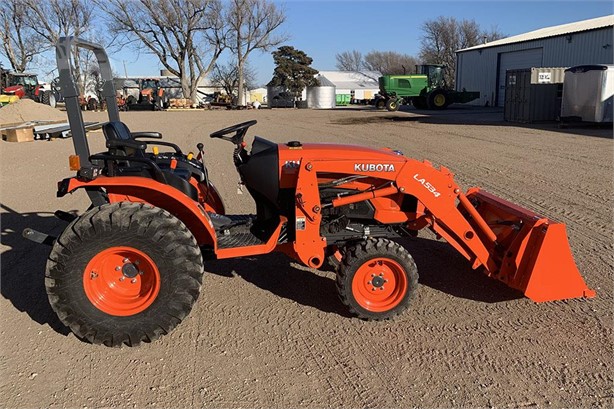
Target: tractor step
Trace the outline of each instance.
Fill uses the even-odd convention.
[[[218,248],[229,248],[244,247],[264,244],[266,242],[260,238],[263,234],[254,234],[253,224],[256,218],[256,215],[223,215],[218,218],[223,219],[221,228],[216,229],[218,233],[217,239],[218,241]],[[214,219],[214,225],[216,224]]]
[[[255,225],[256,215],[224,215],[225,218],[232,222],[231,226],[217,230],[217,245],[218,249],[225,249],[263,245],[267,243],[276,229],[280,224],[276,221],[263,226],[259,226]],[[283,243],[287,241],[287,233],[285,223],[283,223],[276,243]]]
[[[244,232],[242,233],[238,233],[218,236],[217,241],[218,248],[230,248],[245,247],[265,244],[265,242],[251,232]]]

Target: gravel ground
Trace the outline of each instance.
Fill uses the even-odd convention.
[[[207,263],[202,294],[189,317],[171,334],[154,343],[135,348],[111,349],[81,342],[61,325],[51,310],[44,291],[43,276],[48,249],[23,240],[20,233],[27,226],[57,234],[64,225],[51,214],[57,209],[84,211],[88,202],[83,192],[59,200],[55,198],[56,182],[69,175],[67,156],[72,152],[71,139],[17,144],[1,142],[1,222],[2,234],[0,318],[1,374],[0,407],[340,407],[613,407],[612,319],[613,283],[613,148],[612,129],[559,129],[552,125],[528,127],[505,124],[496,110],[461,108],[431,115],[410,112],[382,113],[367,109],[164,112],[132,112],[121,115],[132,130],[156,130],[186,149],[204,142],[212,179],[222,193],[229,213],[253,212],[254,206],[248,195],[236,195],[237,178],[231,160],[232,147],[226,142],[207,138],[211,131],[249,119],[258,119],[258,125],[249,131],[276,141],[335,142],[392,147],[418,159],[425,158],[452,169],[463,188],[478,185],[499,196],[566,223],[574,257],[589,286],[597,291],[598,298],[536,304],[475,270],[453,248],[426,232],[406,244],[419,266],[420,284],[416,299],[406,314],[390,322],[371,323],[348,317],[336,294],[332,273],[311,270],[277,254]],[[89,139],[93,151],[104,149],[102,133],[92,133]],[[85,113],[85,120],[103,120],[103,113]]]

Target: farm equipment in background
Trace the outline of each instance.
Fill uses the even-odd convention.
[[[466,258],[473,265],[537,302],[594,296],[578,271],[569,248],[565,225],[529,211],[475,187],[463,194],[449,169],[406,157],[396,150],[344,145],[302,143],[297,140],[278,144],[256,136],[249,152],[244,138],[255,119],[211,133],[211,137],[232,144],[232,159],[242,184],[255,200],[256,214],[228,215],[206,167],[202,142],[196,146],[199,155],[184,152],[175,144],[161,141],[158,132],[132,132],[120,120],[108,57],[101,46],[78,39],[64,38],[55,46],[75,151],[69,162],[76,175],[58,182],[58,198],[82,189],[91,199],[91,207],[79,217],[59,210],[55,215],[70,223],[57,239],[27,228],[23,236],[40,243],[55,243],[48,259],[45,281],[50,304],[59,317],[76,335],[91,342],[109,346],[134,345],[154,340],[169,332],[187,316],[200,293],[205,261],[259,255],[278,251],[311,268],[322,268],[327,257],[335,267],[338,294],[351,313],[366,320],[381,320],[395,316],[407,308],[418,284],[417,268],[409,252],[394,239],[415,236],[421,228],[429,228]],[[89,49],[95,53],[105,81],[103,92],[108,108],[109,122],[103,127],[107,150],[91,155],[69,61],[73,45]],[[237,263],[250,263],[246,257]]]
[[[379,78],[380,94],[375,99],[374,104],[376,108],[381,109],[385,108],[389,111],[397,111],[401,105],[412,104],[419,109],[429,109],[438,110],[447,108],[451,103],[466,103],[479,98],[480,92],[458,91],[449,89],[445,82],[443,72],[445,68],[443,65],[420,65],[416,66],[417,74],[405,75],[386,75]]]
[[[160,110],[168,108],[168,97],[160,84],[160,80],[158,79],[146,78],[148,79],[138,79],[137,82],[139,90],[137,99],[133,96],[128,96],[127,100],[127,106],[128,110]]]
[[[209,101],[208,102],[211,106],[226,107],[232,105],[233,101],[233,97],[224,93],[216,91],[212,94],[205,94],[205,95]]]
[[[4,104],[15,101],[16,99],[27,98],[34,100],[34,101],[55,107],[56,100],[52,90],[46,90],[40,85],[36,74],[24,73],[17,73],[1,68],[0,69],[0,92],[1,90],[0,104]]]

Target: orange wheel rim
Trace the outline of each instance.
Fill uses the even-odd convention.
[[[83,284],[86,296],[93,305],[100,310],[110,315],[119,316],[129,316],[137,314],[147,309],[157,297],[160,289],[160,274],[158,268],[151,258],[141,251],[130,247],[111,247],[95,255],[87,265],[83,275]]]
[[[368,311],[377,312],[383,312],[388,311],[397,306],[403,299],[407,291],[408,285],[406,276],[403,267],[397,262],[388,258],[375,258],[368,261],[358,268],[354,276],[352,283],[352,290],[354,297],[360,306]]]

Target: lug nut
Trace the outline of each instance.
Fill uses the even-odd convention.
[[[389,281],[386,279],[384,279],[384,283],[387,283]]]
[[[137,279],[136,281],[136,278],[132,278],[134,279],[131,279],[131,283],[134,283],[132,284],[136,283]]]
[[[119,278],[120,283],[122,280],[123,282],[125,278],[123,276]]]
[[[120,266],[116,266],[115,269],[115,271],[120,271],[121,269],[121,267]]]
[[[135,265],[139,265],[140,263],[140,261],[139,260],[135,260],[134,263]]]
[[[379,275],[380,277],[384,276],[384,273],[380,273]]]
[[[123,263],[128,263],[129,262],[129,258],[124,258],[123,261]]]
[[[373,283],[370,281],[369,280],[367,284],[370,285]]]
[[[371,274],[371,277],[375,277],[375,274]]]
[[[143,271],[139,271],[138,275],[139,273],[139,275],[143,275]]]
[[[376,288],[374,287],[373,286],[372,291],[376,291]]]
[[[380,288],[380,290],[384,290],[384,287],[383,286],[378,288]]]

